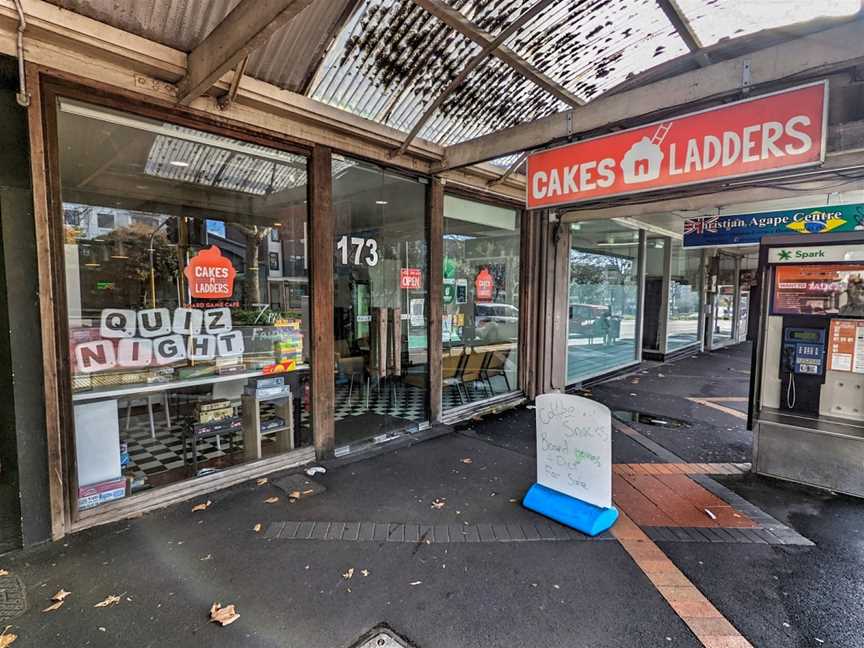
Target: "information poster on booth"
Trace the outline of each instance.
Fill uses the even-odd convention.
[[[577,396],[552,393],[538,396],[536,400],[537,414],[537,481],[541,485],[602,508],[612,507],[611,481],[611,413],[607,407],[594,401]]]
[[[836,319],[831,322],[829,334],[828,363],[828,369],[834,371],[842,371],[856,373],[864,373],[864,320],[848,320]]]

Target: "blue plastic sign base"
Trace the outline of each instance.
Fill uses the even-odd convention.
[[[523,499],[523,506],[538,513],[593,537],[609,529],[617,520],[619,513],[615,507],[601,508],[536,483],[528,491]]]

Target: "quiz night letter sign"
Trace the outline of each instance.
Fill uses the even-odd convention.
[[[607,407],[588,398],[558,393],[539,395],[536,400],[537,481],[529,490],[523,501],[524,506],[592,536],[612,527],[619,513],[612,505],[611,413]]]

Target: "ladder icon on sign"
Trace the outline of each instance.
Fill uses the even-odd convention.
[[[661,123],[650,140],[652,144],[660,145],[665,139],[668,133],[672,126],[672,121],[665,123]]]

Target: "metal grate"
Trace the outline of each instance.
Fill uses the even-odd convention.
[[[357,640],[350,648],[416,648],[415,644],[398,634],[386,624],[379,624],[366,633]]]
[[[26,594],[24,586],[20,579],[11,573],[4,576],[0,576],[0,623],[7,622],[23,614],[26,610]]]

